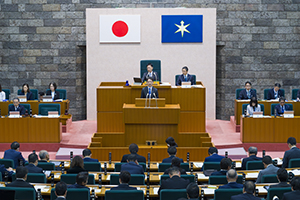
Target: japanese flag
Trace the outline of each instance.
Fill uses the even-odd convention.
[[[101,15],[99,16],[100,28],[100,43],[140,43],[140,15]]]

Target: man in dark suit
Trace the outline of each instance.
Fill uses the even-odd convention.
[[[242,170],[246,170],[246,166],[248,161],[258,161],[263,159],[260,157],[255,156],[257,155],[257,148],[255,147],[249,147],[248,151],[249,157],[245,158],[243,158],[242,163]]]
[[[132,154],[135,154],[138,162],[140,163],[143,162],[141,163],[146,163],[146,158],[143,156],[137,154],[137,153],[139,149],[137,144],[133,143],[131,144],[130,144],[129,148],[130,154],[127,154],[123,155],[121,162],[127,162],[128,156]]]
[[[276,113],[276,116],[281,116],[283,115],[285,111],[289,111],[290,109],[291,108],[287,105],[285,105],[285,99],[284,97],[280,97],[279,102],[280,103],[275,106]]]
[[[98,159],[92,159],[91,156],[92,155],[91,150],[87,149],[84,149],[82,153],[83,157],[84,157],[83,160],[85,162],[99,162]]]
[[[219,189],[223,189],[238,188],[243,188],[243,185],[236,182],[237,178],[238,178],[238,174],[237,173],[234,169],[230,169],[226,174],[226,179],[227,177],[228,184],[224,185],[219,187]]]
[[[182,84],[182,82],[191,82],[191,85],[195,85],[196,84],[194,78],[195,77],[189,74],[188,73],[188,67],[186,66],[185,65],[182,69],[182,73],[178,78],[176,84],[176,86],[181,86]]]
[[[219,162],[225,157],[223,156],[218,155],[218,151],[216,147],[210,147],[208,151],[209,157],[206,157],[204,162]]]
[[[250,81],[247,81],[245,84],[245,89],[241,90],[238,97],[239,100],[247,99],[251,99],[253,97],[257,98],[256,91],[252,89],[251,90],[252,85]]]
[[[277,174],[277,178],[279,182],[279,183],[274,185],[270,185],[270,188],[274,188],[287,187],[291,187],[291,185],[287,183],[288,179],[288,174],[286,169],[284,168],[280,168],[279,170],[278,168]]]
[[[172,159],[175,157],[176,157],[177,150],[175,146],[170,146],[172,147],[169,147],[167,151],[169,155],[169,157],[162,160],[162,163],[172,163]],[[181,163],[183,163],[183,159],[179,158]]]
[[[152,78],[152,80],[156,81],[160,81],[158,80],[158,76],[157,73],[153,71],[153,65],[150,63],[148,63],[147,68],[147,72],[144,73],[142,77],[142,82],[143,84],[146,80],[147,81],[148,78]]]
[[[13,105],[9,105],[9,112],[12,111],[19,111],[20,113],[20,115],[25,115],[25,110],[24,106],[20,104],[20,102],[19,98],[14,98],[13,101]]]
[[[220,169],[221,167],[220,171],[216,171],[211,174],[211,176],[222,176],[226,175],[228,170],[231,169],[232,164],[232,160],[229,158],[223,158],[220,163]]]
[[[40,160],[37,162],[48,162],[49,160],[49,153],[45,150],[41,150],[39,153]]]
[[[55,200],[64,200],[66,199],[67,191],[67,185],[66,183],[61,181],[62,182],[58,182],[55,187],[55,193],[57,197]]]
[[[199,188],[197,184],[193,182],[191,184],[190,182],[186,189],[187,191],[187,195],[188,199],[193,200],[198,200],[199,198]]]
[[[130,187],[129,184],[128,184],[131,178],[131,174],[130,173],[126,171],[121,171],[123,172],[120,172],[119,176],[119,180],[120,184],[116,187],[110,189],[113,190],[137,190],[137,188],[135,187]]]
[[[300,158],[300,152],[299,148],[296,147],[296,139],[293,137],[289,137],[287,141],[288,147],[291,149],[287,151],[284,154],[282,167],[285,168],[287,168],[289,163],[289,160],[295,158]]]
[[[11,181],[12,175],[14,172],[12,168],[11,167],[7,168],[6,169],[5,165],[0,164],[0,171],[2,175],[2,180],[4,180],[5,174],[6,172],[7,174],[7,176],[10,181]]]
[[[22,166],[18,166],[16,169],[16,180],[7,185],[6,187],[20,187],[31,188],[35,189],[33,188],[35,187],[27,182],[26,181],[28,172],[27,168]]]
[[[144,168],[140,165],[138,164],[136,155],[134,154],[132,154],[128,156],[127,163],[123,164],[121,167],[121,171],[127,171],[131,174],[144,174]]]
[[[281,84],[277,83],[275,83],[274,88],[270,89],[268,92],[267,98],[268,100],[275,99],[282,97],[284,97],[283,92],[280,88],[281,86]]]
[[[28,162],[30,163],[26,166],[24,166],[28,169],[28,173],[43,173],[43,169],[38,167],[37,168],[38,162],[38,157],[35,153],[31,153],[28,157]]]
[[[283,194],[283,196],[282,200],[293,200],[300,199],[300,177],[295,177],[291,180],[292,192],[287,192]]]
[[[21,152],[19,152],[20,150],[20,144],[16,141],[11,144],[11,149],[5,151],[4,156],[3,158],[6,159],[12,159],[14,162],[14,168],[15,168],[20,165],[19,164],[20,161],[23,162],[23,166],[25,163],[25,159],[23,157]]]
[[[144,87],[141,92],[141,98],[159,98],[158,94],[158,90],[157,89],[153,87],[153,80],[152,78],[148,78],[147,81],[147,87]]]
[[[261,183],[262,181],[262,177],[265,175],[273,175],[277,174],[277,172],[279,168],[274,166],[273,163],[272,158],[270,156],[266,156],[264,157],[263,157],[262,161],[265,169],[260,171],[257,178],[256,183]]]
[[[260,198],[254,196],[255,192],[255,188],[256,188],[254,183],[251,181],[246,181],[243,188],[243,194],[235,195],[231,197],[231,200],[260,200]]]
[[[172,157],[171,167],[169,168],[164,171],[164,174],[169,174],[169,172],[173,167],[177,167],[179,170],[181,175],[186,175],[186,171],[183,169],[182,169],[180,165],[181,165],[181,161],[180,158],[176,157],[174,157],[173,159]]]
[[[76,183],[72,185],[69,185],[68,188],[74,188],[83,189],[87,189],[89,190],[88,186],[87,188],[86,186],[88,182],[89,175],[88,172],[79,172],[76,177]]]
[[[162,180],[160,187],[158,191],[158,195],[160,195],[160,191],[164,189],[186,189],[189,183],[189,180],[181,178],[180,176],[180,172],[178,168],[177,167],[173,167],[169,172],[169,177],[171,178],[164,180]]]

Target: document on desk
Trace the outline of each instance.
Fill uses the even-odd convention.
[[[273,160],[277,160],[277,165],[282,165],[283,163],[283,161],[279,158],[273,158]]]
[[[258,189],[259,193],[267,193],[268,191],[262,186],[256,186],[256,189]]]
[[[209,179],[209,177],[204,175],[203,173],[197,173],[198,177],[198,179]]]
[[[50,186],[34,186],[35,190],[38,191],[38,189],[41,189],[41,192],[48,192],[50,188]]]
[[[215,189],[207,188],[203,188],[204,194],[205,195],[210,195],[214,194]]]
[[[246,176],[246,178],[257,178],[259,173],[247,173]]]
[[[195,162],[193,163],[196,168],[202,168],[203,164],[203,162]]]
[[[158,191],[159,189],[160,188],[157,187],[153,188],[154,192],[154,194],[158,195]]]
[[[295,176],[299,176],[300,174],[300,170],[296,169],[292,170],[287,172],[292,172]]]
[[[241,168],[242,167],[242,163],[240,162],[236,162],[236,168]]]

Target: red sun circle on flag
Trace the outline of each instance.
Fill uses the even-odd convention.
[[[127,34],[129,29],[127,24],[123,21],[116,21],[113,25],[112,27],[112,31],[115,36],[119,37],[123,37]]]

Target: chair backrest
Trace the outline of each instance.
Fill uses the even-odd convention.
[[[32,93],[33,100],[38,100],[38,90],[36,89],[30,89],[30,93],[31,91]],[[20,88],[17,92],[18,95],[20,95],[22,91]]]
[[[15,200],[15,191],[13,190],[2,190],[0,187],[0,195],[2,199],[9,200]]]
[[[2,89],[2,91],[4,91],[6,95],[6,100],[9,100],[9,96],[11,92],[10,93],[10,89]]]
[[[153,71],[156,72],[157,72],[158,77],[157,77],[159,82],[160,80],[161,82],[161,61],[159,60],[141,60],[140,63],[140,77],[142,78],[144,73],[147,72],[147,66],[150,62],[153,66]]]
[[[51,104],[39,104],[39,115],[48,115],[48,111],[58,111],[59,116],[61,113],[60,114],[61,107],[60,109],[60,104],[56,104],[55,103]]]
[[[101,163],[97,162],[84,162],[84,169],[88,170],[86,171],[100,172],[101,170]]]
[[[232,195],[233,196],[236,195],[241,194],[243,193],[243,189],[242,188],[240,189],[219,189],[215,190],[214,195],[214,200],[230,200]]]
[[[177,82],[180,75],[176,75],[175,78],[175,86]],[[193,77],[196,83],[196,75],[190,74],[192,77],[193,75]]]
[[[208,184],[211,185],[227,184],[228,182],[226,176],[226,175],[222,176],[211,176],[210,175]],[[236,182],[242,184],[243,182],[243,176],[240,175],[239,174]]]
[[[132,190],[128,191],[122,190],[107,190],[105,193],[105,200],[134,200],[144,200],[144,192],[141,190]]]
[[[160,191],[160,200],[172,200],[182,198],[187,198],[187,196],[186,189],[164,189]]]
[[[206,170],[211,169],[220,170],[220,162],[204,162],[203,165],[203,171]]]
[[[76,178],[77,174],[62,174],[61,177],[61,181],[63,181],[67,184],[75,184],[76,182]],[[89,184],[94,185],[95,183],[95,178],[93,174],[89,174],[88,183]]]
[[[29,111],[27,112],[30,113],[31,105],[29,104],[25,104],[21,103],[22,106],[24,106],[25,110]],[[13,106],[13,104],[9,104],[9,106]]]
[[[262,178],[262,183],[278,183],[279,182],[277,178],[277,174],[274,174],[270,175],[263,175]]]
[[[193,175],[181,175],[180,177],[184,179],[186,179],[190,181],[190,182],[194,182],[195,180],[195,176]],[[162,180],[166,180],[166,179],[170,178],[169,175],[165,174],[163,175],[161,175],[160,180],[160,186],[162,181]]]
[[[244,113],[247,108],[247,106],[250,104],[244,104],[242,105],[242,109],[243,115]]]
[[[259,104],[261,108],[261,110],[263,113],[264,115],[264,109],[265,111],[264,106],[264,104]]]
[[[35,189],[31,188],[14,187],[1,187],[1,190],[7,191],[11,191],[11,190],[15,191],[15,199],[21,200],[36,199],[36,193]]]
[[[253,170],[260,169],[264,169],[264,166],[262,161],[248,161],[246,165],[246,170]]]
[[[115,163],[115,166],[114,171],[116,172],[120,172],[121,170],[121,166],[127,162],[123,162],[121,163]],[[143,166],[144,171],[146,171],[146,164],[141,162],[140,164],[139,162],[139,165]]]
[[[0,181],[2,181],[2,173],[0,171]]]
[[[55,170],[55,164],[54,163],[46,162],[38,162],[37,168],[38,167],[39,167],[43,169],[44,170]]]
[[[292,100],[296,100],[297,98],[297,94],[299,89],[292,89]]]
[[[236,93],[236,99],[238,99],[240,92],[245,88],[240,88],[236,89],[235,95]]]
[[[59,92],[59,98],[65,100],[67,99],[67,94],[66,89],[56,89],[57,92]],[[50,89],[47,89],[46,92],[50,91]]]
[[[69,200],[73,200],[77,199],[84,200],[90,200],[90,190],[86,189],[70,188],[68,189],[67,190],[67,194],[66,199]],[[51,189],[51,191],[50,200],[55,200],[57,197],[55,193],[55,188]]]
[[[132,173],[131,178],[129,182],[129,185],[145,185],[145,176],[142,174],[133,174]],[[117,185],[121,184],[119,182],[119,174],[111,174],[110,177],[110,185]]]
[[[14,168],[14,161],[11,159],[0,159],[0,164],[6,165],[5,166],[5,168],[9,168],[10,167]]]
[[[300,158],[296,158],[294,159],[290,159],[289,161],[288,168],[293,168],[300,167]]]
[[[46,183],[47,181],[46,179],[46,175],[42,173],[28,173],[27,176],[26,182],[35,183]]]
[[[267,196],[266,200],[273,200],[273,197],[276,196],[280,199],[282,199],[284,193],[292,191],[291,190],[291,188],[289,187],[284,187],[282,188],[270,188],[269,187]]]

